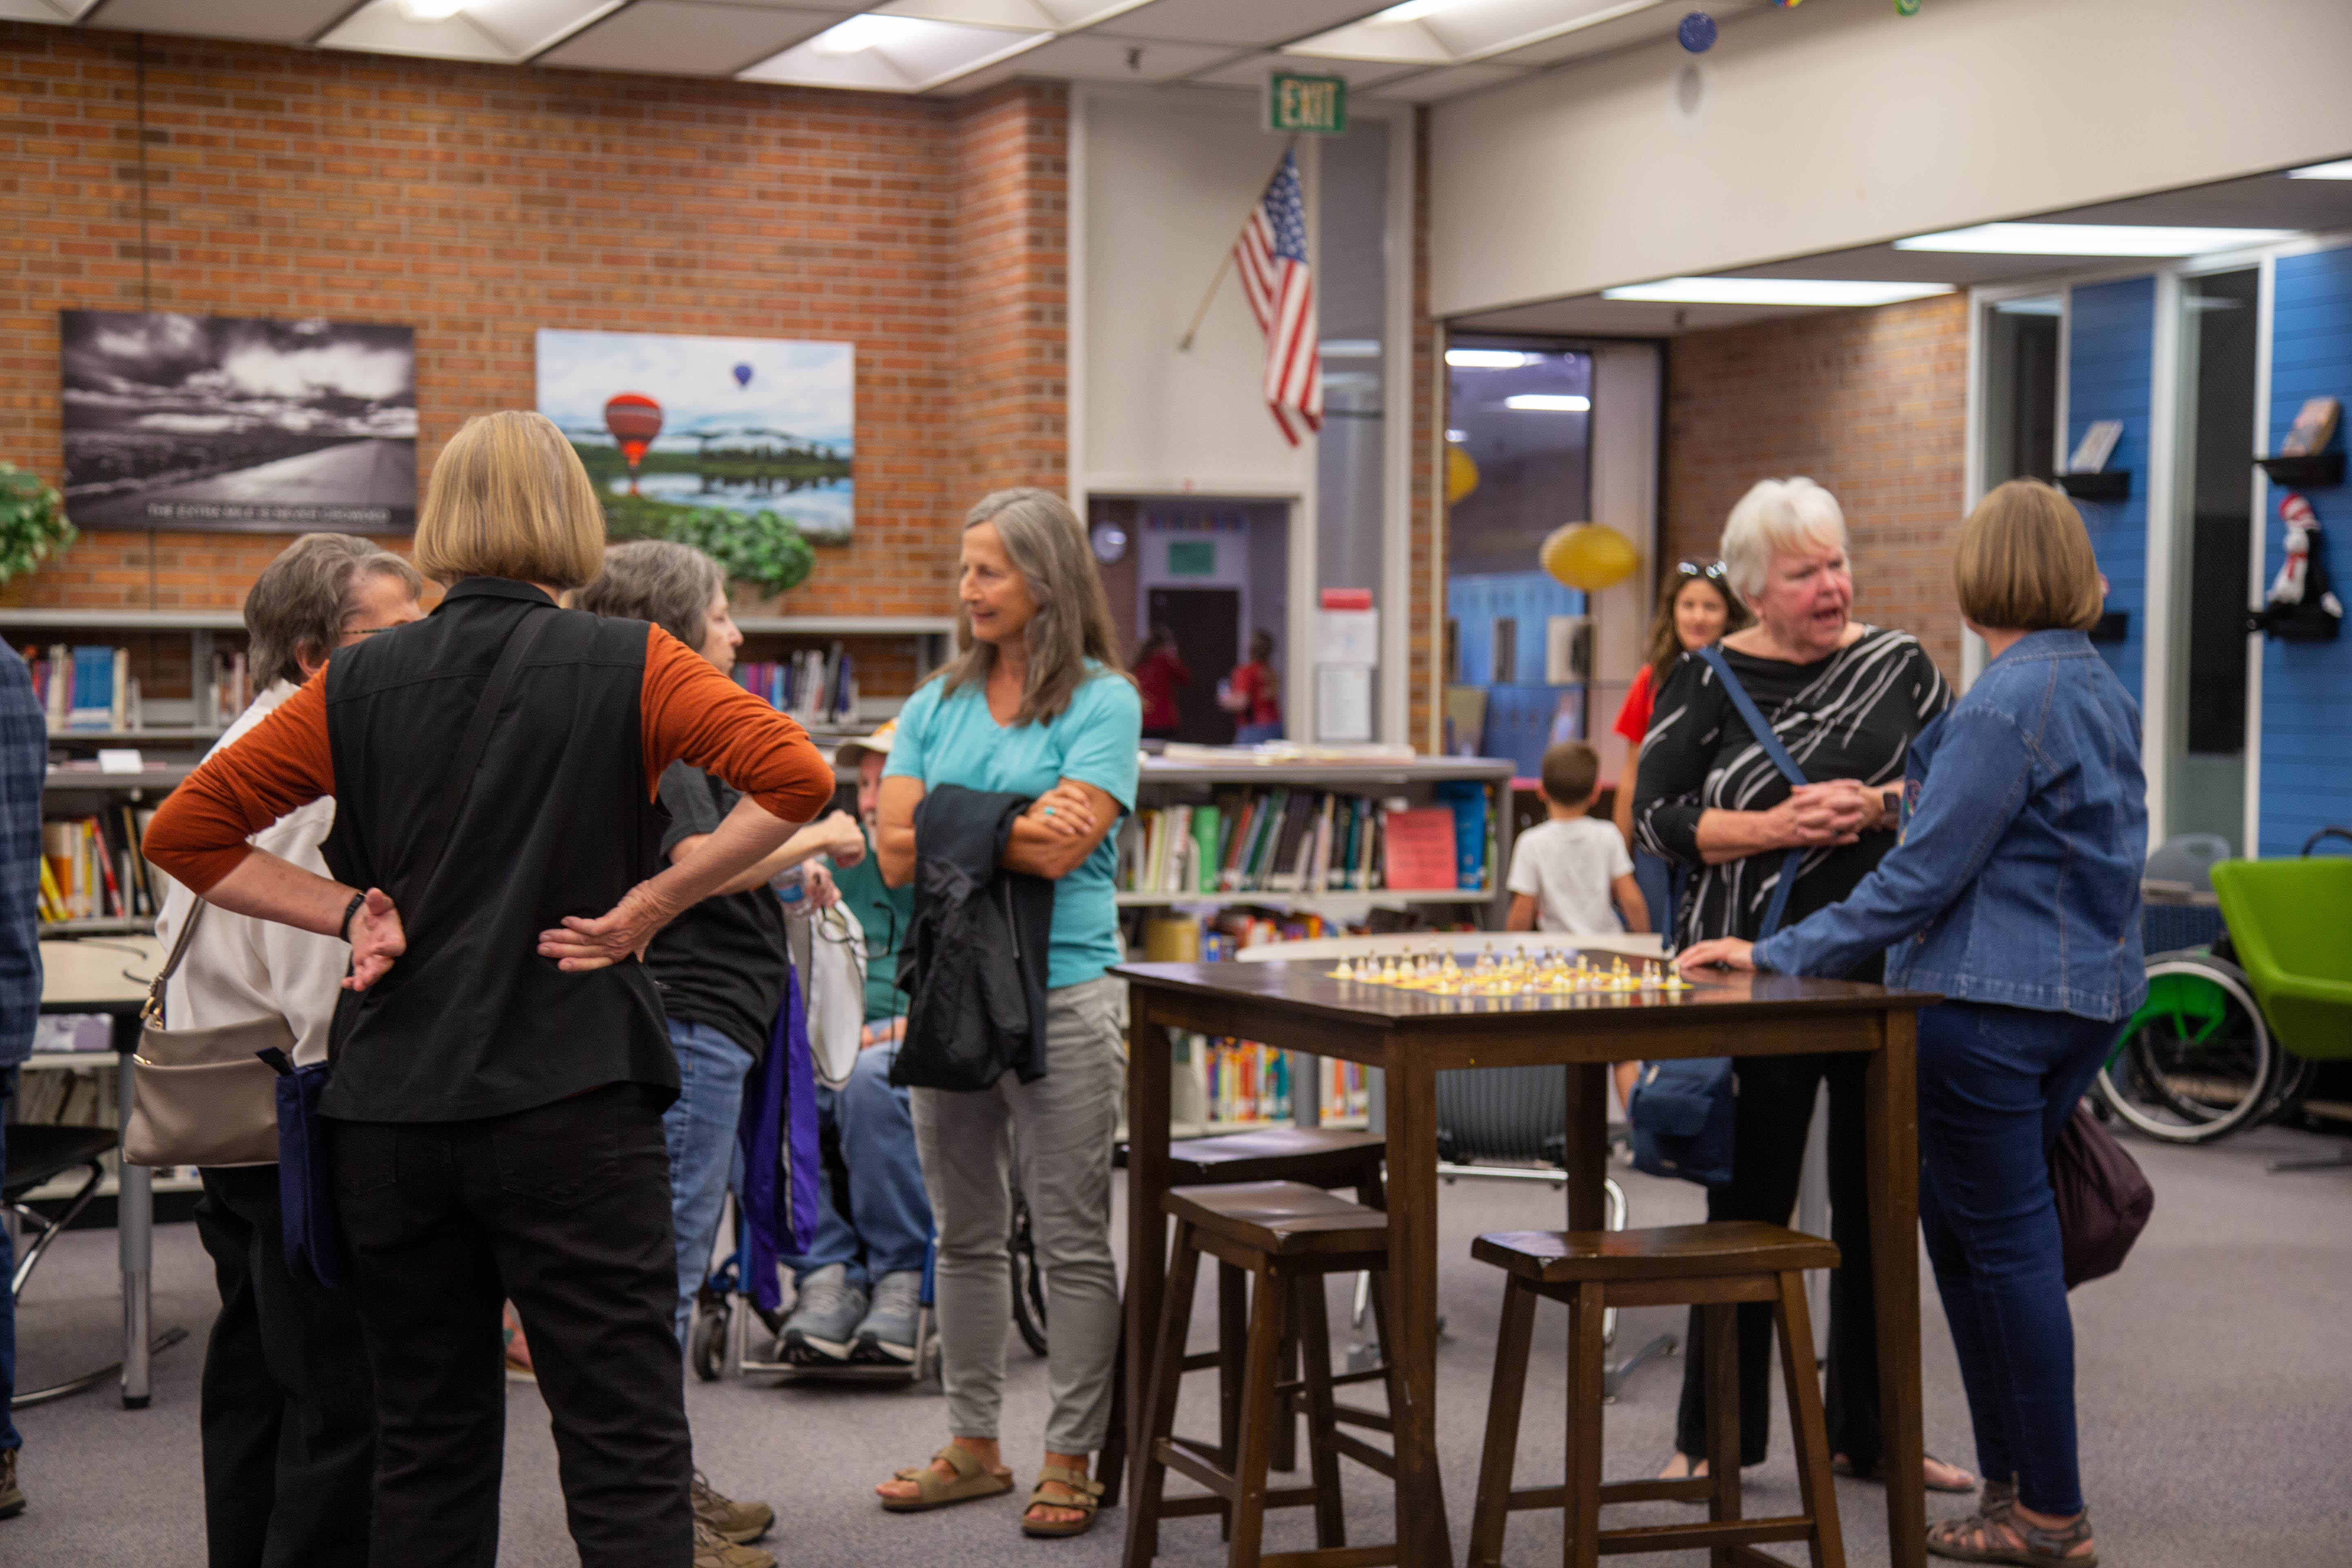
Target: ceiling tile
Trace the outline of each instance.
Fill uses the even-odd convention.
[[[1477,64],[1445,68],[1402,77],[1371,90],[1369,95],[1384,99],[1430,102],[1497,86],[1529,74],[1525,68],[1488,64]]]
[[[843,13],[705,3],[700,0],[640,0],[577,34],[542,57],[542,63],[563,67],[684,75],[730,76],[835,24]]]
[[[1007,64],[1020,74],[1097,81],[1165,82],[1230,58],[1231,49],[1215,46],[1139,41],[1106,37],[1091,32],[1058,38]]]
[[[421,21],[413,14],[411,0],[373,0],[320,40],[321,47],[433,58],[515,62],[529,59],[591,23],[619,9],[627,0],[465,0],[461,10],[445,18]]]
[[[890,0],[871,8],[882,13],[1013,29],[1068,32],[1086,28],[1132,11],[1149,0]]]
[[[1402,63],[1318,58],[1271,53],[1255,55],[1191,79],[1222,85],[1262,87],[1270,74],[1278,71],[1341,76],[1354,88],[1366,90],[1376,84],[1421,68]]]
[[[911,17],[867,13],[845,19],[835,27],[738,73],[738,79],[883,91],[919,92],[947,83],[1026,51],[1050,39],[1051,33],[1023,33]]]
[[[1687,10],[1682,5],[1660,5],[1574,29],[1537,43],[1490,57],[1493,60],[1525,65],[1549,64],[1591,55],[1675,34]],[[1713,0],[1703,8],[1720,24],[1734,15],[1757,9],[1765,0]]]
[[[280,42],[304,42],[334,22],[348,6],[349,0],[113,0],[92,22],[101,28]]]
[[[1387,0],[1154,0],[1100,25],[1099,30],[1127,37],[1226,46],[1229,49],[1265,47],[1358,20],[1381,9]]]
[[[1294,43],[1294,52],[1317,56],[1425,62],[1468,62],[1604,25],[1621,18],[1664,9],[1664,0],[1445,0],[1433,10],[1401,21],[1377,16]]]
[[[99,0],[0,0],[0,19],[57,24],[70,22],[90,8]]]

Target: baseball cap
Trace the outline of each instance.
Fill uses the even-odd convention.
[[[867,752],[887,755],[894,744],[897,723],[894,719],[886,722],[871,734],[842,742],[836,749],[835,761],[836,767],[855,767]]]

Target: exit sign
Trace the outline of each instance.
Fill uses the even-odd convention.
[[[1270,125],[1273,131],[1332,134],[1343,133],[1347,125],[1347,83],[1345,78],[1276,74],[1270,79]]]

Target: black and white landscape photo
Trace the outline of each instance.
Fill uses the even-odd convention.
[[[415,523],[415,416],[414,329],[404,325],[205,317],[174,313],[68,310],[60,312],[66,503],[68,518],[82,530],[161,528],[271,531],[409,532]]]

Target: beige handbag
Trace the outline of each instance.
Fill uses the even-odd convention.
[[[164,993],[207,906],[199,899],[152,987],[142,1015],[143,1026],[134,1069],[131,1115],[122,1137],[122,1159],[134,1166],[220,1166],[274,1164],[278,1161],[275,1071],[255,1054],[273,1047],[292,1057],[297,1038],[282,1016],[274,1014],[242,1023],[203,1029],[167,1030],[164,1026]]]

